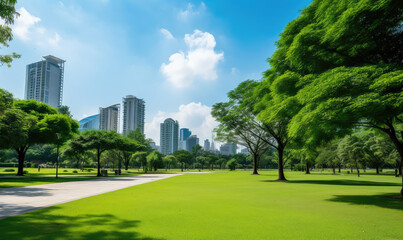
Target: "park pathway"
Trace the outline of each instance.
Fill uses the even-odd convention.
[[[142,174],[144,175],[121,177],[105,178],[92,180],[58,183],[11,188],[0,188],[0,219],[25,213],[31,211],[71,201],[105,193],[133,186],[146,183],[164,179],[171,177],[181,175],[179,174]]]

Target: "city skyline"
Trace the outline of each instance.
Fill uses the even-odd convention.
[[[268,64],[265,60],[273,53],[278,36],[288,22],[298,16],[299,10],[306,6],[309,1],[271,1],[239,2],[235,6],[215,1],[124,1],[120,2],[104,1],[94,5],[91,1],[59,1],[41,0],[37,1],[19,0],[16,7],[20,15],[13,26],[14,38],[7,51],[22,53],[21,58],[14,61],[12,68],[0,68],[0,85],[20,99],[24,99],[25,65],[38,61],[43,56],[50,54],[66,60],[63,104],[69,106],[75,119],[79,120],[99,113],[99,107],[121,102],[122,97],[131,94],[147,101],[147,113],[145,117],[145,134],[159,143],[159,123],[169,116],[181,122],[181,126],[190,128],[202,139],[210,138],[212,130],[218,125],[210,114],[212,104],[226,100],[225,95],[243,80],[250,79],[260,79]],[[256,13],[248,18],[239,17],[239,8]],[[199,58],[194,58],[195,53],[200,53]],[[152,14],[146,9],[153,9]]]

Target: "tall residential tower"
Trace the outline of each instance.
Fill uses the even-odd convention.
[[[160,126],[160,143],[161,153],[165,154],[166,155],[173,153],[178,150],[179,138],[179,125],[178,121],[176,121],[170,118],[167,118]]]
[[[133,131],[137,129],[137,127],[141,127],[141,132],[144,133],[144,129],[145,107],[145,103],[143,99],[139,99],[132,95],[129,95],[124,98],[123,99],[123,134],[126,135],[129,131],[133,130]]]
[[[27,65],[26,74],[25,99],[32,99],[48,104],[53,107],[56,108],[62,105],[63,88],[64,74],[64,65],[65,61],[53,56],[49,55],[47,56],[43,56],[44,60],[34,63]]]
[[[105,108],[100,107],[100,118],[99,129],[110,131],[111,130],[118,132],[119,132],[119,118],[120,104],[116,104]]]

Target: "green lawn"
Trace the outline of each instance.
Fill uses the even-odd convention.
[[[386,197],[390,195],[395,195],[400,191],[401,177],[366,175],[359,178],[354,175],[330,175],[317,173],[309,175],[287,172],[288,183],[274,182],[276,171],[264,171],[260,176],[253,176],[248,172],[237,170],[236,172],[205,174],[188,174],[100,195],[36,211],[19,216],[0,220],[1,239],[145,239],[151,240],[156,239],[403,239],[403,200]]]

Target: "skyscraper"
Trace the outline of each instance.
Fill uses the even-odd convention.
[[[120,104],[116,104],[105,108],[100,107],[100,122],[99,127],[100,129],[109,131],[112,130],[118,132],[119,130],[119,116]]]
[[[123,100],[123,134],[127,134],[130,130],[136,130],[138,126],[139,127],[141,128],[141,132],[144,133],[144,129],[145,107],[145,103],[143,99],[139,99],[132,95],[127,95]]]
[[[192,135],[186,139],[186,149],[184,149],[190,152],[192,151],[192,149],[194,146],[199,144],[199,138],[197,138],[197,135]]]
[[[160,143],[161,153],[165,154],[166,155],[170,154],[178,150],[179,138],[179,125],[178,121],[176,121],[170,118],[169,118],[164,121],[164,122],[160,124]]]
[[[210,151],[210,141],[207,139],[205,139],[204,144],[204,150],[206,151]]]
[[[97,115],[90,116],[83,119],[79,121],[79,131],[92,130],[94,130],[99,129],[100,121],[100,116],[99,114],[95,114]]]
[[[44,60],[34,63],[27,65],[26,74],[25,99],[32,99],[48,104],[53,107],[57,108],[57,107],[62,105],[63,86],[64,76],[64,65],[65,61],[53,56],[49,55],[47,56],[43,56]]]
[[[189,136],[191,136],[192,132],[187,128],[181,128],[180,130],[179,147],[180,150],[186,150],[186,141]]]

